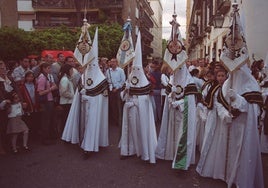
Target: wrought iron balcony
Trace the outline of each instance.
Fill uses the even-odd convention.
[[[146,37],[144,38],[148,39],[148,41],[152,42],[153,41],[153,37],[152,33],[147,29],[149,28],[144,27],[140,27],[140,29],[142,37]]]
[[[32,0],[32,4],[34,9],[72,9],[80,11],[84,9],[86,4],[86,8],[89,9],[94,9],[98,8],[105,9],[122,9],[123,7],[123,0],[92,0],[85,2],[85,0],[40,0]]]
[[[75,9],[74,2],[75,1],[63,0],[32,0],[32,5],[34,9]]]
[[[143,46],[142,52],[143,50],[143,54],[149,55],[149,54],[153,53],[153,48],[145,44]]]
[[[153,27],[153,22],[149,16],[148,16],[146,12],[143,12],[142,15],[141,14],[139,21],[140,19],[141,26],[144,25],[146,25],[146,27],[151,28]]]

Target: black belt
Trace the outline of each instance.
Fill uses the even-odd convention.
[[[105,92],[105,90],[106,90],[108,89],[109,85],[106,79],[104,80],[99,84],[95,87],[91,89],[86,89],[86,95],[91,96],[96,96]]]
[[[145,95],[150,94],[151,90],[151,84],[149,84],[143,87],[138,88],[132,87],[130,87],[129,92],[130,95]]]
[[[184,89],[184,96],[188,95],[192,95],[192,94],[196,95],[198,94],[198,90],[195,84],[191,83],[192,84],[188,84]],[[166,88],[166,94],[169,95],[171,93],[172,89],[172,85],[170,84],[168,84]]]

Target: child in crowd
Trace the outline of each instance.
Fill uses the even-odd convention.
[[[219,93],[223,84],[227,78],[227,71],[222,67],[216,70],[214,68],[215,76],[215,80],[213,84],[209,89],[205,98],[205,103],[207,107],[208,111],[205,124],[204,136],[203,137],[201,153],[200,157],[199,162],[196,169],[199,174],[204,177],[212,177],[210,178],[225,180],[225,167],[226,163],[227,132],[228,126],[227,128],[226,124],[231,122],[232,117],[229,112],[222,104],[218,102]]]
[[[7,130],[7,134],[10,134],[11,136],[12,151],[15,155],[16,154],[18,153],[17,146],[17,138],[20,133],[23,133],[23,148],[25,151],[29,151],[28,144],[28,134],[29,130],[27,126],[23,120],[22,121],[21,117],[23,114],[23,106],[26,106],[25,103],[23,105],[20,101],[20,99],[17,93],[13,91],[9,97],[10,97],[11,104],[8,111],[9,112],[8,117],[8,123]]]
[[[166,88],[169,82],[170,76],[171,76],[173,72],[172,70],[167,64],[163,64],[161,68],[161,82],[162,86],[161,93],[161,116],[162,116],[164,105],[165,100],[166,96]]]
[[[28,126],[30,130],[31,138],[33,135],[36,139],[38,135],[37,133],[38,129],[38,123],[40,116],[39,116],[37,100],[36,89],[34,74],[34,72],[32,71],[27,71],[25,74],[25,76],[24,83],[21,85],[20,90],[22,101],[26,103],[27,105],[25,109],[24,110],[24,114],[23,119],[26,123]]]

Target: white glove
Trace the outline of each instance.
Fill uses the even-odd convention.
[[[205,122],[207,118],[207,109],[203,104],[199,103],[197,105],[196,111],[197,109],[197,114],[203,123],[204,122]]]
[[[80,94],[85,95],[86,93],[86,88],[85,90],[84,88],[80,90]]]
[[[6,104],[6,100],[3,100],[0,104],[0,109],[3,110]]]
[[[173,108],[177,108],[180,104],[179,105],[179,101],[175,101],[171,103]]]
[[[132,107],[133,105],[134,107],[134,103],[131,101],[127,102],[125,102],[125,106],[128,108]]]
[[[130,83],[128,82],[126,82],[126,88],[127,90],[130,89]]]
[[[208,110],[207,107],[203,106],[205,107],[203,108],[200,114],[201,116],[202,122],[206,122],[208,114]]]
[[[224,121],[227,123],[231,123],[232,121],[232,116],[229,112],[224,118]]]
[[[266,81],[260,81],[262,82],[258,85],[263,86],[265,82]]]
[[[172,97],[172,93],[171,92],[168,96],[168,101],[170,105],[173,101]]]
[[[265,111],[264,110],[261,114],[261,121],[264,121],[265,116],[267,112]]]
[[[177,91],[177,87],[176,86],[172,86],[171,90],[173,91],[171,92],[176,92]]]
[[[138,98],[133,98],[133,102],[135,106],[138,106],[139,102],[138,104]]]
[[[234,90],[232,89],[230,89],[227,94],[227,96],[231,99],[229,100],[234,101],[236,98],[236,94]]]
[[[173,108],[180,108],[178,109],[182,112],[184,109],[184,101],[182,98],[181,100],[175,101],[171,103]]]

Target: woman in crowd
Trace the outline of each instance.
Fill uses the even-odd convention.
[[[62,126],[60,127],[60,131],[62,132],[64,128],[65,123],[67,119],[71,105],[73,100],[74,94],[74,86],[72,80],[71,80],[73,72],[73,68],[71,65],[67,64],[66,64],[62,66],[60,72],[60,81],[59,86],[60,102],[59,102],[63,109],[63,117]]]
[[[36,92],[36,88],[34,74],[32,71],[28,71],[25,73],[25,77],[24,82],[20,87],[20,91],[22,99],[22,101],[26,103],[27,105],[25,109],[24,110],[24,114],[23,119],[26,123],[30,130],[31,137],[33,137],[37,138],[38,136],[38,124],[39,116]]]
[[[51,65],[48,63],[44,63],[40,65],[40,70],[41,72],[37,79],[37,83],[38,101],[40,105],[41,109],[41,135],[42,143],[46,145],[48,144],[52,144],[51,138],[52,138],[51,134],[54,130],[52,122],[53,118],[54,108],[54,102],[52,92],[53,91],[57,89],[56,83],[50,82],[48,77],[51,71]]]

